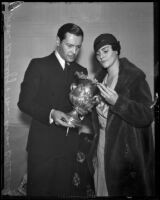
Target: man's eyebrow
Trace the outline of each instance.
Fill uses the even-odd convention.
[[[81,47],[81,45],[76,45],[69,43],[66,42],[67,45],[72,46]]]
[[[66,42],[64,43],[68,45],[73,45],[73,44]]]

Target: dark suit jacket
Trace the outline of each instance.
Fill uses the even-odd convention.
[[[143,195],[145,196],[154,195],[154,155],[153,138],[151,126],[153,119],[153,111],[150,107],[152,103],[152,99],[149,87],[145,79],[145,74],[139,69],[125,58],[121,58],[120,61],[120,69],[118,81],[115,89],[119,95],[119,98],[114,106],[110,106],[108,116],[106,129],[105,142],[106,142],[104,159],[105,161],[105,170],[106,180],[109,196],[135,196],[133,195],[139,196]],[[97,146],[99,135],[99,126],[96,111],[93,111],[93,122],[95,133],[97,134],[94,140],[90,155],[91,159],[96,153]],[[102,70],[96,78],[101,83],[106,73],[105,70]],[[90,164],[90,169],[92,169],[92,160]]]
[[[31,127],[30,127],[28,139],[27,149],[30,156],[38,156],[42,159],[43,157],[47,159],[51,157],[55,158],[66,155],[72,155],[76,151],[79,137],[77,133],[77,129],[70,129],[67,138],[66,135],[66,128],[61,126],[57,126],[49,123],[49,115],[52,108],[68,113],[72,110],[72,105],[69,99],[70,85],[76,81],[74,75],[76,71],[82,71],[87,75],[87,71],[85,68],[74,62],[68,67],[67,72],[63,70],[54,53],[54,51],[51,55],[41,58],[32,59],[25,73],[24,79],[21,85],[21,90],[19,98],[18,106],[22,112],[24,112],[32,117]]]

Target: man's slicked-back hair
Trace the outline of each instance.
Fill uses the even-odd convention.
[[[65,39],[66,34],[67,32],[73,34],[77,36],[82,36],[82,38],[84,37],[83,30],[77,25],[72,23],[69,23],[65,24],[59,28],[58,33],[57,31],[57,35],[59,38],[61,42],[64,38]]]

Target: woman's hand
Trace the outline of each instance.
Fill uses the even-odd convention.
[[[110,88],[105,86],[101,83],[98,83],[97,86],[99,88],[101,95],[105,100],[105,101],[111,105],[114,105],[116,102],[118,98],[118,95],[116,91]]]

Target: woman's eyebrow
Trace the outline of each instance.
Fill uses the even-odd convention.
[[[106,46],[101,49],[102,50],[104,50],[109,48],[110,47]]]

